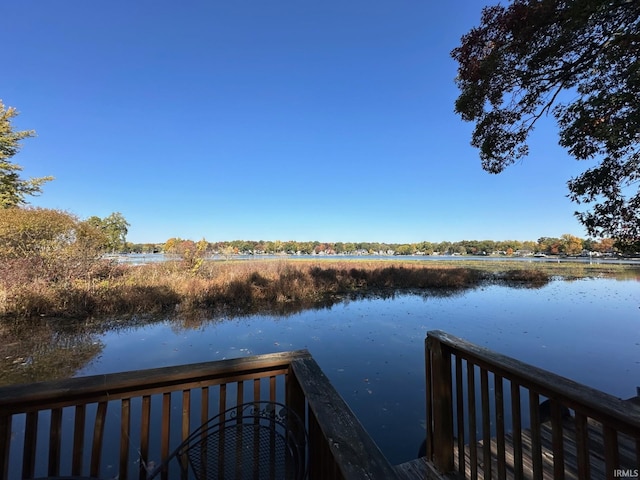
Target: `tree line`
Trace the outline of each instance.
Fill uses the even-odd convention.
[[[622,252],[613,239],[585,239],[569,234],[564,234],[560,237],[542,237],[535,241],[506,240],[502,241],[490,240],[472,240],[433,242],[426,241],[411,243],[349,242],[289,241],[240,240],[211,242],[202,239],[197,242],[189,239],[171,238],[164,243],[149,243],[127,244],[127,252],[136,253],[159,253],[172,254],[189,259],[217,254],[227,258],[236,255],[284,254],[295,255],[430,255],[438,254],[443,255],[530,255],[538,253],[553,255],[581,255],[584,251],[602,254]]]

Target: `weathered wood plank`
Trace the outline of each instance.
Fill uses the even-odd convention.
[[[436,330],[428,332],[428,336],[453,349],[455,353],[465,359],[470,359],[479,366],[507,378],[518,378],[521,385],[534,390],[538,393],[547,397],[553,397],[569,408],[578,409],[585,412],[590,417],[604,422],[617,431],[632,435],[640,429],[640,415],[635,409],[631,411],[627,402],[590,387],[583,385],[561,376],[471,343],[442,331]]]
[[[552,447],[554,463],[554,477],[558,480],[564,480],[565,476],[565,460],[563,436],[562,415],[561,405],[557,402],[551,399],[551,417],[552,439]]]
[[[236,405],[240,405],[244,403],[244,381],[237,382],[236,398],[235,403],[236,401]],[[239,414],[239,409],[238,412]]]
[[[619,466],[618,437],[616,430],[605,424],[603,427],[604,442],[605,462],[608,470],[612,471]]]
[[[253,382],[253,400],[254,402],[258,402],[261,400],[260,393],[261,390],[260,379],[256,378]]]
[[[164,459],[168,457],[169,453],[170,426],[171,412],[171,393],[165,393],[162,397],[162,409],[161,432],[161,458]],[[163,472],[163,479],[167,477],[167,473]]]
[[[317,479],[326,478],[326,472],[328,460],[326,454],[326,449],[325,444],[320,427],[316,418],[314,415],[310,415],[308,421],[308,433],[310,445],[309,452],[309,461],[308,466],[312,476],[311,479],[319,478]]]
[[[447,472],[452,470],[454,465],[453,452],[453,422],[452,399],[452,381],[451,356],[449,352],[439,344],[429,346],[433,354],[432,364],[433,386],[433,422],[434,441],[433,462],[439,470]]]
[[[275,375],[271,375],[270,377],[269,375],[269,399],[272,403],[276,401],[276,377]]]
[[[426,452],[427,458],[432,459],[434,450],[433,433],[433,406],[434,390],[432,370],[432,353],[429,347],[429,340],[427,336],[425,340],[425,357],[426,401]]]
[[[475,366],[469,361],[467,361],[467,387],[468,409],[468,426],[469,432],[468,436],[469,440],[471,461],[471,470],[470,475],[472,479],[477,478],[477,435],[476,416],[475,381]]]
[[[440,473],[431,463],[427,461],[426,457],[422,457],[394,466],[394,467],[399,479],[408,480],[416,480],[420,479],[431,480],[463,480],[464,477],[461,476],[456,473],[444,474]]]
[[[284,401],[279,395],[281,385],[286,394],[286,382],[282,385],[278,383],[288,373],[290,358],[311,358],[307,351],[298,351],[235,360],[106,375],[70,379],[59,382],[46,382],[30,385],[28,391],[21,386],[0,388],[0,408],[4,416],[5,429],[0,440],[0,467],[8,472],[20,472],[21,465],[10,466],[10,429],[13,414],[27,413],[26,444],[20,446],[25,478],[31,476],[37,469],[47,468],[47,458],[50,463],[48,470],[51,474],[99,475],[107,450],[103,450],[106,439],[107,410],[117,407],[114,413],[118,418],[119,428],[115,440],[115,459],[109,449],[109,461],[117,470],[120,478],[133,477],[144,479],[147,475],[147,464],[151,459],[156,465],[167,456],[172,448],[170,426],[174,421],[183,434],[191,430],[191,389],[200,388],[202,392],[198,415],[201,421],[208,416],[208,394],[210,386],[220,386],[220,405],[242,401],[249,397],[245,385],[251,385],[251,395],[255,400],[266,394],[273,401]],[[61,471],[60,447],[62,439],[54,440],[62,431],[58,416],[67,405],[75,407],[75,420],[73,426],[73,444],[65,471]],[[132,411],[134,398],[141,400],[139,445],[132,445],[138,453],[140,464],[139,471],[130,472],[131,443],[130,432],[132,416],[139,413]],[[152,415],[158,419],[159,444],[151,449],[152,397],[160,393],[161,409]],[[39,438],[37,423],[39,411],[53,411],[48,438]],[[172,411],[172,399],[179,391],[183,395],[182,410]],[[94,419],[86,423],[86,409],[98,407]],[[35,445],[50,454],[35,460]],[[232,396],[227,397],[227,386],[236,383]],[[86,448],[90,448],[87,465],[83,465]],[[261,392],[264,380],[269,387],[269,392]],[[39,397],[42,401],[38,403],[30,400]],[[167,478],[167,471],[162,471],[163,478]]]
[[[497,470],[498,478],[501,479],[506,477],[505,449],[505,432],[504,407],[503,378],[496,374],[494,377],[495,401],[496,429],[497,459]]]
[[[306,406],[305,395],[292,370],[290,368],[290,372],[285,376],[285,396],[287,406],[300,418],[302,426],[299,422],[289,422],[289,427],[292,431],[294,436],[299,443],[304,444],[305,438],[305,432],[300,430],[307,423],[306,414]],[[304,450],[303,453],[303,460],[306,461]]]
[[[292,374],[294,374],[308,401],[309,416],[316,420],[319,433],[328,447],[331,456],[337,465],[340,475],[347,480],[356,479],[392,479],[397,478],[396,472],[364,429],[348,406],[332,385],[314,360],[310,358],[304,358],[291,361]],[[314,445],[310,445],[310,452],[314,451]],[[322,478],[335,478],[333,477],[318,477]]]
[[[513,454],[514,476],[516,480],[521,480],[523,477],[523,465],[522,442],[522,431],[521,408],[520,385],[513,381],[510,382],[511,395],[512,422],[513,428]]]
[[[59,475],[60,463],[61,436],[62,412],[63,410],[58,408],[51,411],[49,441],[49,450],[48,455],[49,459],[48,470],[48,475],[52,477]]]
[[[10,445],[11,439],[11,417],[0,413],[0,478],[8,478]]]
[[[204,424],[210,417],[209,412],[209,387],[203,387],[201,390],[201,396],[200,419],[200,425]]]
[[[236,381],[235,375],[243,379],[249,379],[276,374],[275,369],[284,373],[293,359],[311,357],[307,349],[290,352],[284,352],[226,360],[110,374],[0,387],[0,408],[5,413],[9,414],[40,410],[44,405],[53,408],[105,400],[115,400],[130,396],[133,391],[140,395],[167,392],[174,384],[176,390]]]
[[[581,478],[590,478],[589,452],[588,445],[588,438],[587,417],[579,412],[576,412],[575,421],[576,428],[575,437],[576,441],[577,463],[578,473]]]
[[[490,445],[491,439],[490,414],[489,397],[488,374],[486,369],[480,368],[481,400],[482,426],[483,450],[483,460],[484,464],[490,464],[491,460],[491,454]],[[487,480],[491,478],[490,470],[489,469]]]
[[[468,445],[464,447],[464,461],[460,459],[460,446],[456,444],[458,457],[456,461],[458,468],[471,478],[491,478],[494,474],[501,478],[552,478],[561,479],[611,476],[615,468],[637,468],[640,458],[640,411],[633,400],[624,401],[551,373],[470,343],[439,331],[429,332],[427,345],[431,347],[432,367],[437,361],[439,350],[456,357],[456,366],[461,360],[467,362],[467,375]],[[488,370],[497,377],[511,382],[511,406],[513,434],[500,438],[487,438],[490,418],[486,405],[490,400],[485,375]],[[528,416],[531,428],[523,431],[520,392],[522,388],[528,397]],[[496,436],[501,437],[498,410],[504,393],[496,386],[494,396],[496,407]],[[541,396],[548,397],[551,420],[548,425],[540,425],[548,417],[539,411]],[[478,412],[474,378],[475,368],[480,370],[480,400]],[[476,413],[481,413],[482,440],[478,441],[475,435]],[[574,410],[577,420],[565,423],[567,408]],[[479,447],[484,449],[481,458],[478,454]],[[486,455],[490,446],[491,456]]]
[[[131,404],[130,399],[121,399],[121,414],[120,437],[120,446],[119,479],[126,480],[128,476],[129,446],[130,440],[131,418]]]
[[[413,480],[414,479],[426,479],[428,474],[427,471],[427,463],[426,457],[422,457],[417,459],[400,464],[394,466],[399,479]]]
[[[219,412],[223,412],[227,410],[227,385],[228,384],[224,383],[220,385],[219,390]]]
[[[465,431],[464,408],[464,398],[462,360],[459,356],[455,356],[455,365],[456,379],[455,383],[456,393],[456,415],[457,433],[458,453],[459,457],[457,460],[459,465],[464,465],[464,445]],[[430,353],[426,352],[427,356]]]
[[[591,454],[586,459],[586,466],[578,463],[580,447],[576,433],[581,427],[572,419],[564,419],[562,423],[563,431],[563,475],[566,480],[579,480],[587,478],[601,479],[608,478],[612,473],[614,468],[632,469],[637,468],[637,461],[633,452],[635,443],[629,438],[620,438],[618,443],[620,455],[619,462],[616,467],[607,466],[605,459],[606,454],[601,423],[591,420],[585,422],[584,427],[588,431],[587,435]],[[559,478],[554,456],[553,447],[554,440],[553,425],[549,422],[545,422],[540,426],[541,460],[542,476],[543,480],[554,480]],[[532,433],[530,429],[522,430],[522,466],[524,478],[534,478],[533,446]],[[511,434],[507,434],[505,446],[506,471],[503,477],[509,479],[516,478],[517,473],[514,452],[514,439]],[[488,474],[488,469],[492,470],[492,475],[496,476],[498,472],[498,464],[497,460],[498,448],[496,439],[491,439],[492,460],[490,466],[483,462],[478,465],[477,472],[478,478],[484,480]],[[469,479],[471,474],[470,455],[470,446],[466,445],[464,453],[465,457],[464,471]]]
[[[81,475],[83,466],[84,446],[85,425],[86,417],[86,407],[82,405],[75,406],[74,423],[73,451],[72,456],[72,475]]]
[[[29,412],[26,417],[23,454],[22,474],[23,478],[31,478],[34,476],[36,455],[37,427],[38,423],[38,412]]]
[[[182,433],[182,440],[184,440],[188,437],[191,430],[190,425],[190,415],[191,407],[190,403],[191,395],[191,389],[183,390],[182,401],[181,417]]]
[[[236,397],[236,404],[239,407],[236,410],[238,414],[238,423],[240,423],[240,416],[241,410],[239,406],[244,403],[244,382],[238,382],[237,386]],[[236,452],[235,456],[236,460],[236,472],[240,472],[242,455],[242,436],[236,436]],[[240,480],[238,474],[235,480]]]
[[[90,465],[90,472],[91,476],[98,477],[100,474],[100,467],[102,455],[102,451],[104,436],[104,432],[108,403],[107,401],[98,403],[94,424],[92,445]]]
[[[139,477],[140,480],[144,480],[147,478],[147,474],[149,458],[149,448],[151,417],[151,400],[150,396],[142,396],[141,417],[140,458],[141,463]]]
[[[542,448],[540,435],[539,400],[539,395],[535,392],[529,389],[529,412],[531,424],[531,436],[532,452],[533,474],[534,480],[541,480],[543,476],[542,469]]]

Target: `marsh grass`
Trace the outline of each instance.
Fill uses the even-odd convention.
[[[255,313],[283,313],[327,306],[343,299],[369,295],[391,295],[402,290],[431,295],[441,295],[464,291],[488,282],[538,289],[555,277],[574,278],[589,276],[615,276],[630,271],[619,266],[502,262],[431,262],[375,260],[319,260],[278,259],[243,261],[212,261],[203,263],[195,272],[180,262],[169,262],[139,266],[101,265],[99,274],[60,281],[34,278],[24,281],[25,275],[15,271],[7,278],[0,279],[0,317],[58,316],[63,317],[79,317],[129,314],[165,314],[187,316],[193,312],[239,315]]]

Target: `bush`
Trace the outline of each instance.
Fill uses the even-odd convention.
[[[104,242],[101,231],[68,213],[58,210],[35,208],[0,209],[0,312],[4,314],[16,314],[24,316],[54,312],[86,312],[92,309],[91,293],[96,282],[121,275],[122,269],[101,258],[100,249]]]
[[[79,278],[88,278],[95,271],[105,267],[100,267],[100,247],[104,241],[102,232],[68,213],[58,210],[35,208],[11,208],[0,210],[0,261],[11,266],[11,275],[2,277],[5,283],[10,282],[32,281],[38,279],[54,282],[69,282]]]

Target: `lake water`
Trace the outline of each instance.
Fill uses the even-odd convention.
[[[340,303],[326,309],[310,310],[284,317],[256,315],[242,318],[199,321],[122,321],[106,325],[101,322],[86,322],[80,330],[65,322],[43,320],[38,330],[46,333],[34,337],[35,325],[24,328],[24,339],[18,330],[11,332],[11,350],[2,350],[3,382],[36,380],[50,376],[89,375],[206,361],[307,348],[393,465],[414,458],[425,433],[424,338],[428,330],[439,329],[622,398],[631,398],[640,382],[640,285],[637,280],[584,279],[573,281],[556,280],[539,289],[486,286],[449,296],[403,294],[390,298],[372,298]]]
[[[594,257],[574,257],[552,256],[544,257],[522,256],[494,256],[454,255],[352,255],[295,255],[273,254],[249,255],[244,254],[227,257],[220,255],[212,255],[210,259],[216,261],[223,261],[228,259],[237,260],[265,260],[269,259],[308,260],[320,261],[361,260],[427,261],[447,261],[454,262],[474,260],[490,262],[498,260],[512,262],[541,263],[578,263],[601,264],[617,264],[640,265],[640,258]],[[150,264],[168,261],[174,261],[180,258],[174,255],[166,255],[161,253],[151,254],[134,254],[105,255],[105,258],[112,259],[119,263],[134,265]]]

